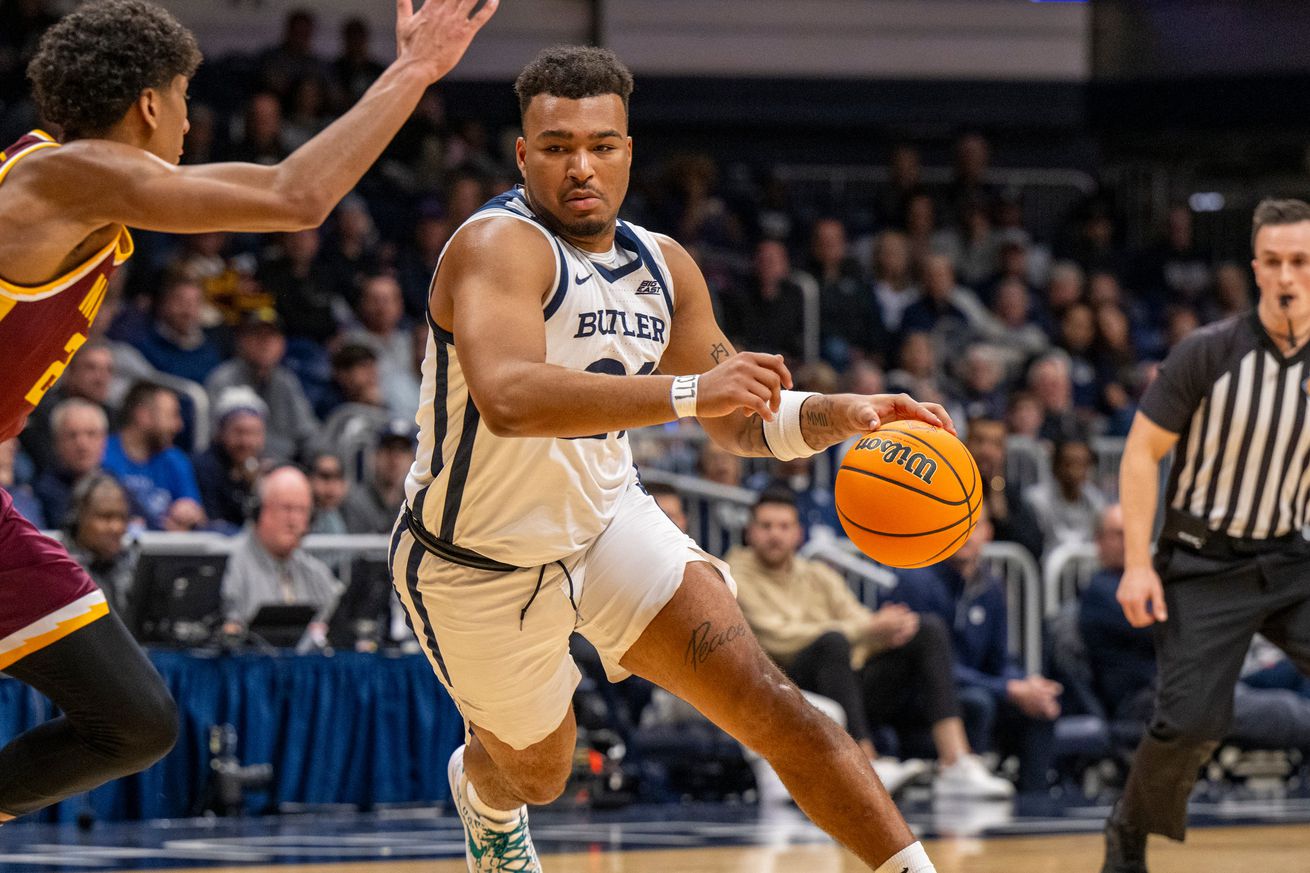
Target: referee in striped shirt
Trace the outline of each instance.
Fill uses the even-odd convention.
[[[1310,496],[1310,218],[1310,205],[1297,200],[1264,200],[1253,216],[1254,272],[1260,295],[1255,311],[1201,328],[1174,347],[1142,400],[1125,446],[1120,479],[1127,562],[1117,596],[1128,620],[1137,628],[1153,624],[1160,678],[1154,718],[1137,751],[1123,795],[1107,821],[1104,873],[1144,873],[1147,834],[1184,839],[1187,801],[1197,773],[1230,726],[1235,682],[1254,633],[1259,632],[1280,646],[1303,672],[1310,672],[1310,546],[1302,535]],[[1165,493],[1165,519],[1153,561],[1150,551],[1151,530],[1159,510],[1158,464],[1173,449],[1174,457]]]

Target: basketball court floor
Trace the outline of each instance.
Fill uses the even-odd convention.
[[[453,817],[432,810],[402,809],[369,814],[317,813],[258,818],[100,824],[84,831],[75,827],[16,823],[0,828],[0,873],[202,870],[219,873],[463,873],[461,827]],[[867,869],[811,825],[792,807],[762,810],[756,806],[719,804],[634,807],[606,812],[544,810],[533,813],[534,833],[546,873],[856,873]],[[925,800],[909,804],[905,812],[942,873],[1095,873],[1100,867],[1100,826],[1108,807],[1089,803],[943,804]],[[1192,803],[1193,828],[1186,846],[1152,842],[1152,873],[1310,872],[1310,797],[1246,797]]]

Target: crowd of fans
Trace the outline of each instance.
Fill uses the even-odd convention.
[[[704,269],[722,325],[738,348],[785,354],[802,388],[864,392],[903,391],[949,408],[984,474],[988,518],[971,544],[946,566],[904,575],[894,597],[873,611],[833,592],[822,605],[789,598],[796,585],[818,599],[817,583],[788,581],[822,569],[794,562],[790,526],[839,528],[822,470],[808,459],[746,474],[740,461],[709,445],[701,446],[696,469],[705,480],[774,494],[750,515],[749,542],[732,553],[744,607],[769,651],[803,684],[840,700],[851,732],[874,752],[875,727],[897,721],[874,705],[884,698],[889,666],[940,678],[939,662],[949,658],[953,680],[890,714],[928,734],[959,780],[996,791],[973,757],[1004,735],[1019,744],[1021,785],[1043,784],[1049,764],[1051,724],[1061,711],[1059,684],[1018,671],[1005,649],[1004,594],[976,560],[987,536],[1019,543],[1037,559],[1064,541],[1094,542],[1113,499],[1092,482],[1091,437],[1126,434],[1137,400],[1168,348],[1200,324],[1244,311],[1253,302],[1247,267],[1215,261],[1195,244],[1189,209],[1171,208],[1158,243],[1129,250],[1109,196],[1090,197],[1057,231],[1038,236],[1025,224],[1024,193],[991,184],[989,140],[969,131],[955,140],[953,180],[937,188],[921,183],[921,148],[901,142],[888,153],[889,182],[857,210],[830,209],[767,175],[723,181],[712,157],[691,155],[635,179],[626,216],[685,244]],[[318,603],[320,627],[342,593],[337,560],[321,561],[300,549],[305,533],[389,533],[415,447],[421,364],[428,343],[427,294],[437,258],[453,230],[487,199],[514,184],[517,174],[500,145],[506,140],[476,119],[451,120],[436,86],[366,180],[322,228],[278,235],[136,233],[137,255],[116,277],[89,338],[17,440],[0,446],[0,481],[34,524],[59,529],[119,609],[131,610],[129,530],[216,531],[242,537],[226,571],[224,618],[234,633],[264,601]],[[289,16],[280,42],[252,55],[213,60],[219,74],[197,79],[184,161],[279,161],[357,99],[380,72],[363,20],[344,21],[335,58],[315,54],[316,17],[300,10]],[[0,1],[0,126],[26,123],[21,65],[52,18],[39,0]],[[1020,489],[1006,454],[1018,446],[1045,447],[1032,456],[1051,466]],[[807,356],[803,326],[817,298],[817,355]],[[790,617],[775,610],[783,605],[832,613]]]

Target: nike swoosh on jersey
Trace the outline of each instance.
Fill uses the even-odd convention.
[[[575,279],[575,284],[579,285],[583,284],[592,278],[592,274],[587,274],[587,275],[579,277]]]

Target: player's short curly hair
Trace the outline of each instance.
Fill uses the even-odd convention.
[[[28,69],[39,111],[44,118],[61,129],[65,140],[101,135],[121,119],[146,88],[166,88],[177,75],[193,76],[202,59],[195,37],[166,10],[145,0],[96,0],[78,8],[46,32]]]
[[[633,77],[630,71],[612,51],[589,46],[555,46],[544,50],[519,74],[514,87],[519,100],[521,115],[525,113],[533,97],[543,94],[570,99],[578,99],[615,93],[621,98],[626,116],[634,84]]]

